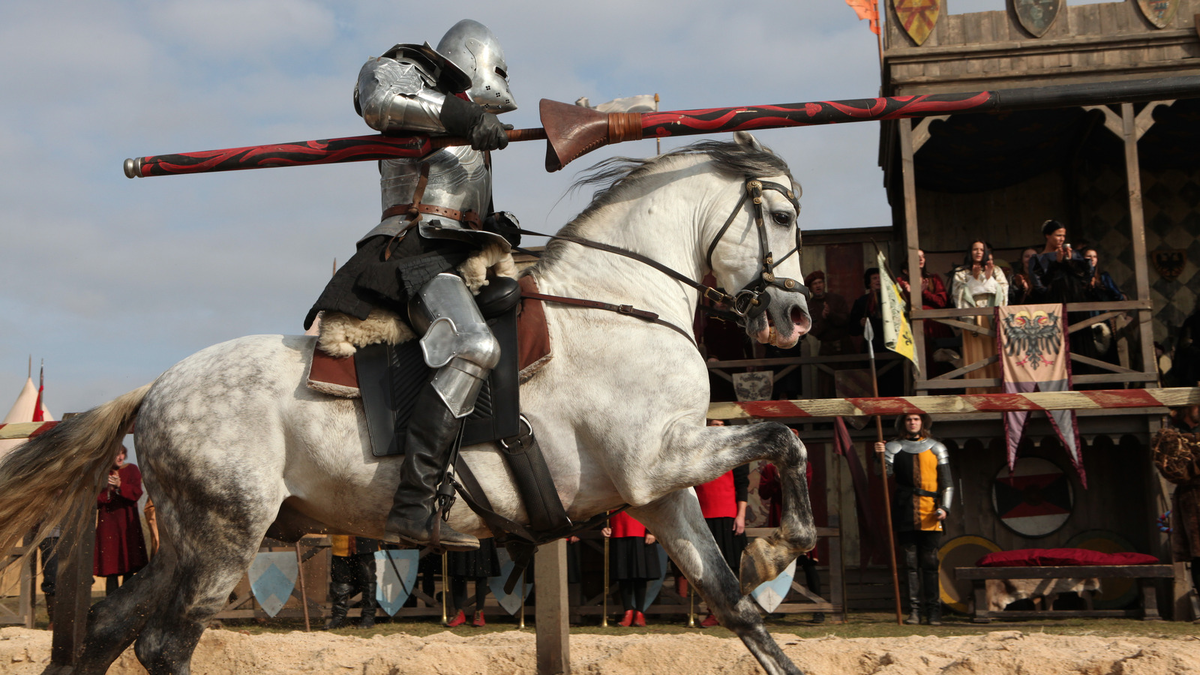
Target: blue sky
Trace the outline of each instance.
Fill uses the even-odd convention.
[[[47,404],[55,415],[83,410],[150,381],[172,364],[205,346],[250,333],[300,333],[302,318],[330,275],[332,262],[350,257],[356,240],[377,222],[379,207],[376,167],[368,163],[128,180],[120,167],[126,157],[371,133],[353,111],[350,94],[361,62],[399,42],[435,42],[461,17],[488,24],[503,42],[520,109],[504,117],[519,128],[539,126],[536,103],[541,97],[567,102],[586,95],[594,103],[629,95],[659,92],[664,110],[876,96],[880,83],[875,38],[841,0],[761,1],[753,5],[709,0],[587,3],[493,2],[324,2],[312,0],[97,1],[10,0],[0,5],[0,219],[0,408],[20,391],[29,355],[47,363]],[[759,137],[785,157],[804,188],[802,226],[811,229],[889,225],[890,217],[877,164],[878,124],[864,124],[760,132]],[[516,144],[494,157],[496,206],[516,213],[526,228],[554,231],[585,206],[586,195],[565,195],[577,171],[611,154],[652,155],[652,140],[594,153],[557,174],[544,173],[541,143]]]

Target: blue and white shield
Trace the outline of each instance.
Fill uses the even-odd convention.
[[[524,585],[524,597],[528,596],[533,587],[532,567],[526,570],[524,584],[519,580],[512,593],[505,593],[504,588],[506,582],[515,565],[505,548],[498,548],[497,552],[500,564],[501,575],[489,578],[489,587],[495,597],[502,608],[511,615],[515,615],[520,611],[522,600],[522,585]]]
[[[752,597],[768,613],[773,612],[783,601],[790,590],[797,563],[793,560],[791,564],[773,580],[761,584],[751,592]]]
[[[251,564],[248,573],[251,589],[260,606],[269,616],[274,617],[289,599],[295,586],[299,571],[297,556],[293,550],[286,552],[274,552],[258,553]]]
[[[374,552],[377,584],[376,591],[376,598],[380,607],[390,616],[394,615],[404,604],[412,592],[418,573],[419,550],[414,549],[406,550],[382,550]]]
[[[668,555],[662,546],[655,545],[659,560],[660,574],[659,578],[649,583],[646,590],[645,602],[641,609],[644,613],[647,610],[657,597],[663,585],[668,568]]]

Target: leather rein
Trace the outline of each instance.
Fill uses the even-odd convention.
[[[571,235],[553,235],[517,228],[518,233],[574,243],[590,248],[623,256],[645,264],[680,282],[699,290],[702,296],[713,302],[726,304],[737,318],[739,325],[745,327],[748,321],[758,317],[769,305],[770,297],[764,294],[769,286],[809,295],[808,288],[800,281],[775,275],[775,268],[793,254],[799,255],[802,250],[802,238],[800,230],[796,225],[796,246],[777,262],[768,247],[764,211],[763,189],[782,193],[793,205],[798,215],[800,206],[791,189],[780,184],[751,178],[746,181],[744,192],[707,250],[706,263],[712,270],[712,256],[717,246],[747,201],[751,201],[759,242],[761,268],[759,275],[733,296],[720,289],[703,284],[651,258],[627,249]],[[696,346],[695,337],[689,332],[661,318],[654,312],[635,308],[630,305],[620,305],[585,299],[536,293],[524,293],[522,297],[616,312],[668,327],[684,336]]]

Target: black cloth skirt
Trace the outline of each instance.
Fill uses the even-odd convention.
[[[480,548],[474,551],[464,552],[449,552],[447,562],[448,570],[450,577],[474,579],[497,576],[501,573],[497,551],[493,538],[480,539]]]
[[[651,581],[659,579],[663,574],[659,562],[658,543],[646,545],[643,537],[620,537],[611,539],[610,548],[610,575],[612,579],[620,581],[629,580],[640,580]]]
[[[707,518],[706,522],[714,537],[724,559],[735,574],[739,574],[741,555],[747,544],[746,534],[736,535],[733,530],[734,518],[725,517],[723,518]]]

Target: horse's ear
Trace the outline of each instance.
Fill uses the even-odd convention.
[[[761,145],[753,134],[743,131],[738,131],[734,133],[734,139],[737,144],[758,151],[765,152],[769,152],[765,147]]]

